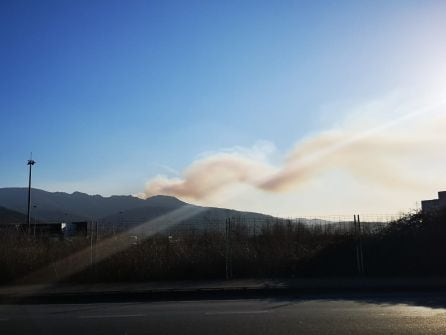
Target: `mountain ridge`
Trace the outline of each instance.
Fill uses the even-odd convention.
[[[246,212],[223,208],[198,206],[184,202],[172,196],[158,195],[146,199],[142,199],[129,195],[114,195],[106,197],[99,195],[91,195],[77,191],[72,193],[60,192],[52,192],[32,188],[32,217],[42,221],[51,222],[90,221],[94,220],[116,225],[122,225],[126,223],[130,225],[148,221],[179,209],[186,207],[195,209],[197,213],[183,220],[189,222],[199,222],[232,217],[257,218],[271,218],[271,216],[252,212]],[[27,209],[27,188],[11,187],[7,188],[0,188],[0,206],[25,214]]]

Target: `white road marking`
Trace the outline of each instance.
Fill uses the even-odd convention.
[[[269,313],[272,311],[266,310],[257,310],[255,311],[230,311],[212,312],[206,312],[205,315],[234,315],[241,314],[239,315],[254,314],[262,314]]]
[[[145,314],[112,314],[108,315],[82,315],[77,318],[84,319],[103,318],[121,318],[138,317],[142,317],[147,315]]]

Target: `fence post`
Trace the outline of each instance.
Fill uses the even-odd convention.
[[[232,265],[231,244],[231,220],[229,217],[227,220],[226,218],[225,231],[225,271],[226,279],[230,279],[232,276]]]
[[[363,252],[362,237],[362,233],[361,224],[360,220],[359,215],[354,215],[354,224],[355,242],[356,260],[357,266],[357,270],[359,275],[363,275],[365,273],[364,264]]]
[[[90,224],[90,269],[92,269],[93,261],[93,222],[91,219]]]
[[[362,234],[363,229],[362,228],[360,218],[358,214],[357,216],[357,220],[359,231],[359,248],[360,254],[359,252],[360,258],[361,274],[363,275],[365,274],[364,259],[363,247]]]

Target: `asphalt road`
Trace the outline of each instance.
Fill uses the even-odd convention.
[[[358,294],[345,295],[248,299],[148,302],[61,304],[0,305],[0,334],[74,334],[78,335],[97,334],[273,334],[440,334],[446,334],[446,295],[442,293],[420,293],[368,295]]]

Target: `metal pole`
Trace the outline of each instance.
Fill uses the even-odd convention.
[[[361,266],[360,259],[359,240],[359,232],[357,218],[355,213],[354,218],[354,232],[355,248],[356,262],[358,274],[361,275]]]
[[[356,258],[358,274],[362,276],[365,272],[364,263],[363,253],[362,236],[362,230],[359,215],[354,215],[354,224],[355,238],[355,242]]]
[[[30,234],[31,230],[31,220],[30,213],[31,207],[30,209],[31,203],[31,189],[32,171],[32,167],[35,163],[35,161],[31,159],[29,159],[27,165],[29,165],[29,175],[28,194],[28,198],[27,213],[27,217],[28,231]]]
[[[93,262],[93,222],[91,219],[90,224],[90,268],[92,268]]]
[[[363,249],[362,236],[362,230],[361,223],[359,215],[357,215],[357,220],[359,231],[359,243],[360,257],[361,273],[363,276],[365,272],[364,263]]]
[[[98,231],[98,221],[95,221],[95,233],[93,255],[93,261],[94,275],[96,278],[97,268],[97,249]]]
[[[226,279],[229,279],[229,234],[228,219],[226,219],[225,226],[225,275]]]
[[[232,267],[231,236],[231,220],[229,217],[227,220],[226,218],[225,231],[225,265],[226,279],[230,279],[232,276]]]
[[[33,223],[33,233],[35,239],[36,236],[36,220],[34,217],[33,221],[34,225]],[[33,206],[34,210],[37,206],[35,205]]]

